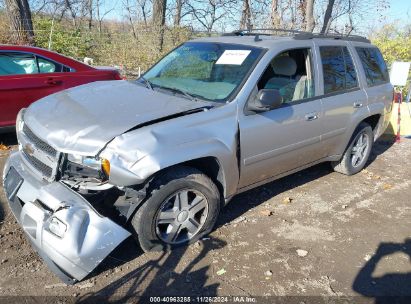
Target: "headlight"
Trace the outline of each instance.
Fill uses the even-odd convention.
[[[110,174],[110,164],[109,160],[103,158],[99,158],[84,156],[72,154],[68,154],[68,155],[67,159],[71,162],[85,166],[94,169],[101,171],[108,177]]]
[[[24,119],[24,114],[26,110],[26,108],[24,108],[19,111],[19,112],[16,119],[16,132],[18,133],[22,131],[24,122],[23,117]]]
[[[50,220],[48,228],[50,232],[57,236],[61,238],[63,237],[67,229],[67,225],[62,222],[62,221],[55,217],[52,217]]]

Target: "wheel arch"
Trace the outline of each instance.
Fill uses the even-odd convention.
[[[226,192],[226,176],[223,168],[220,162],[217,157],[211,156],[201,157],[182,162],[163,168],[151,176],[150,180],[154,179],[162,174],[167,171],[177,167],[184,166],[194,168],[200,171],[210,178],[214,182],[218,189],[221,199],[223,199]]]
[[[361,121],[357,126],[363,122],[364,122],[370,125],[373,130],[374,134],[377,129],[382,116],[381,114],[374,114],[370,116]]]

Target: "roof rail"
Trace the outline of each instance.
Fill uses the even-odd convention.
[[[315,33],[297,30],[280,29],[272,28],[258,28],[254,29],[244,29],[236,30],[230,33],[224,34],[224,36],[256,36],[256,40],[258,40],[259,35],[278,36],[289,36],[295,39],[311,39],[315,38],[330,39],[343,40],[363,42],[370,43],[370,40],[365,37],[357,35],[349,35],[330,33],[327,34],[323,33]]]

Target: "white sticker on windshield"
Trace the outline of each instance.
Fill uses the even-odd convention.
[[[250,53],[252,51],[248,50],[225,50],[224,52],[217,61],[216,64],[233,65],[241,65]]]

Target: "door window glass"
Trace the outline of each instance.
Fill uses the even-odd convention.
[[[56,64],[53,63],[49,61],[42,58],[38,58],[38,64],[40,73],[51,73],[56,72]]]
[[[30,74],[34,74],[38,73],[38,69],[35,57],[32,54],[3,52],[4,53],[0,53],[0,75],[13,75]]]
[[[320,46],[320,52],[322,64],[324,84],[324,94],[334,93],[358,87],[357,75],[351,55],[346,47],[338,46]]]
[[[62,65],[58,63],[41,57],[37,57],[37,60],[40,73],[49,73],[62,72],[66,72],[68,71],[63,68],[66,68]]]
[[[385,62],[381,53],[377,48],[361,48],[357,47],[356,49],[360,58],[365,73],[368,86],[373,86],[385,83],[389,81],[389,77],[387,68]]]
[[[290,103],[312,97],[315,95],[314,82],[314,75],[312,66],[311,53],[310,48],[298,49],[288,50],[277,55],[268,66],[257,84],[258,89],[273,89],[278,90],[283,99],[283,103]]]

